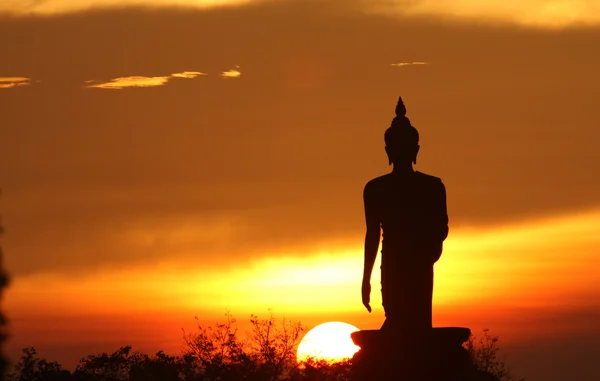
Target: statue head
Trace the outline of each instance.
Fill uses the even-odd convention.
[[[386,144],[385,149],[389,160],[389,164],[395,164],[400,166],[412,163],[416,164],[416,160],[419,149],[419,135],[417,129],[411,125],[410,121],[406,116],[406,108],[400,96],[395,110],[396,116],[392,121],[391,126],[385,132],[384,139]]]

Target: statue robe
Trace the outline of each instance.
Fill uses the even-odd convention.
[[[404,174],[391,173],[371,180],[365,187],[365,206],[378,216],[383,233],[381,275],[383,305],[386,319],[382,329],[403,327],[409,329],[432,328],[433,265],[441,257],[443,242],[448,234],[448,221],[445,186],[439,178],[416,171],[412,173]]]

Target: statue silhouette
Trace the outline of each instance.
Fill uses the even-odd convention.
[[[364,201],[366,222],[365,257],[362,290],[362,302],[371,313],[370,298],[371,287],[370,280],[383,230],[381,276],[383,304],[386,319],[380,330],[361,330],[351,334],[352,341],[361,348],[353,355],[351,381],[390,380],[404,379],[437,381],[444,380],[500,380],[488,372],[477,368],[463,345],[469,338],[471,330],[464,327],[432,327],[433,267],[442,254],[443,244],[448,234],[448,222],[445,187],[440,179],[414,170],[419,150],[419,133],[406,116],[406,109],[400,97],[396,107],[396,116],[384,135],[389,164],[393,164],[392,172],[369,181],[364,188]]]
[[[441,179],[413,170],[419,149],[419,133],[406,116],[406,109],[400,96],[395,110],[396,115],[384,136],[389,164],[394,166],[392,172],[369,181],[364,188],[364,202],[366,222],[365,255],[362,288],[362,301],[367,310],[371,313],[370,298],[371,287],[370,281],[380,241],[382,231],[381,293],[386,319],[381,329],[387,331],[421,332],[432,327],[433,266],[442,254],[443,242],[448,234],[448,222],[445,187]]]

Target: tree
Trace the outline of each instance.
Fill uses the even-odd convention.
[[[15,366],[15,371],[8,375],[8,381],[65,381],[70,380],[71,375],[69,371],[63,370],[61,365],[57,362],[49,362],[44,359],[40,359],[37,355],[36,349],[32,347],[23,349],[23,354],[20,360]]]
[[[181,365],[183,365],[178,357],[167,355],[163,351],[159,351],[152,357],[145,354],[141,354],[135,358],[136,361],[130,364],[129,377],[129,381],[180,381]]]
[[[284,318],[280,329],[276,326],[276,321],[271,313],[269,319],[263,320],[259,319],[258,316],[251,315],[252,331],[249,338],[250,349],[258,356],[258,361],[268,367],[276,377],[284,376],[288,371],[296,365],[296,352],[304,328],[299,322],[286,322]]]
[[[239,337],[236,320],[227,312],[227,322],[219,323],[214,327],[203,327],[198,324],[198,333],[184,333],[184,341],[186,345],[185,355],[193,357],[197,365],[196,374],[211,379],[216,376],[221,380],[278,380],[290,378],[292,369],[296,366],[295,359],[296,349],[304,330],[300,322],[288,322],[284,321],[280,327],[271,313],[269,319],[261,319],[257,316],[251,315],[252,332],[244,339]]]
[[[245,374],[252,373],[255,364],[242,347],[237,334],[237,329],[235,320],[227,313],[227,323],[219,323],[214,327],[201,327],[196,316],[198,331],[197,333],[187,333],[183,329],[185,346],[184,355],[191,360],[192,365],[188,371],[188,376],[196,375],[196,377],[210,379],[217,377],[224,377],[228,379]]]
[[[474,364],[481,373],[488,373],[502,381],[516,381],[510,373],[505,362],[498,359],[498,352],[501,348],[497,344],[499,340],[498,336],[489,336],[489,329],[483,329],[483,336],[477,340],[475,336],[471,334],[468,341],[465,343],[465,347],[469,353]],[[524,381],[522,378],[518,381]]]
[[[332,363],[322,359],[308,358],[294,368],[293,375],[291,379],[293,381],[321,381],[325,380],[338,381],[348,381],[351,377],[351,369],[352,361],[348,360]]]

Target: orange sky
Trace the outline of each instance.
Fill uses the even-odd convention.
[[[451,231],[442,258],[436,267],[434,324],[470,326],[476,333],[486,326],[501,337],[518,375],[533,381],[571,379],[573,361],[579,362],[577,380],[597,380],[599,373],[586,358],[600,351],[600,258],[600,180],[598,91],[600,54],[592,47],[600,37],[591,2],[534,1],[511,5],[490,0],[485,7],[457,0],[435,8],[430,1],[413,2],[411,7],[380,7],[384,3],[285,1],[217,6],[219,2],[179,2],[192,8],[166,9],[161,1],[127,3],[131,5],[149,4],[161,9],[112,9],[110,1],[96,1],[97,10],[85,10],[72,0],[34,2],[25,12],[9,1],[0,7],[0,45],[4,53],[0,66],[0,151],[6,159],[0,161],[5,261],[14,281],[3,302],[13,326],[8,351],[14,357],[25,346],[35,346],[43,356],[72,365],[82,356],[132,343],[139,350],[178,349],[181,344],[180,328],[194,326],[194,315],[209,323],[220,321],[228,308],[241,322],[252,313],[265,316],[271,307],[276,316],[302,320],[308,326],[337,319],[364,328],[377,328],[383,321],[376,276],[373,280],[375,312],[367,315],[360,303],[363,229],[362,188],[368,180],[389,170],[383,149],[383,133],[391,120],[397,95],[404,96],[409,116],[422,135],[417,169],[441,177],[447,188]]]

